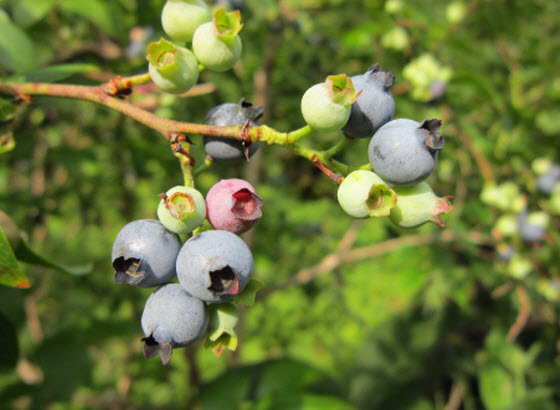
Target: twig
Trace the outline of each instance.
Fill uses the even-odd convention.
[[[370,259],[392,251],[406,247],[425,245],[437,242],[452,242],[459,241],[480,244],[493,244],[492,239],[473,231],[466,234],[459,234],[452,231],[448,230],[441,233],[433,234],[421,234],[404,236],[397,238],[387,240],[381,243],[346,251],[337,251],[328,255],[320,262],[312,267],[301,269],[297,274],[290,278],[265,290],[260,292],[259,296],[264,297],[279,290],[296,285],[305,284],[337,268],[342,265],[357,262],[361,260]]]
[[[462,402],[465,389],[465,385],[463,381],[456,379],[453,384],[449,398],[447,403],[444,408],[444,410],[458,410],[460,407]]]
[[[520,302],[520,309],[517,317],[514,323],[509,330],[507,336],[507,341],[513,342],[521,332],[527,323],[529,318],[530,312],[531,307],[529,298],[525,289],[523,286],[518,284],[516,287],[516,292]]]

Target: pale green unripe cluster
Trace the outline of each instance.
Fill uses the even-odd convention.
[[[163,7],[161,18],[164,30],[173,40],[192,44],[192,51],[185,47],[174,44],[162,38],[158,43],[151,43],[148,47],[149,73],[152,80],[162,91],[173,94],[181,94],[186,92],[198,82],[199,70],[204,68],[219,72],[231,69],[240,58],[242,50],[242,43],[238,34],[243,27],[239,10],[227,14],[224,9],[220,9],[212,16],[210,9],[203,0],[168,0]]]

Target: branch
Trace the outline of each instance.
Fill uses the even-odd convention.
[[[467,242],[479,244],[489,244],[493,243],[491,239],[474,231],[466,234],[461,234],[448,230],[441,233],[409,235],[387,240],[381,243],[355,249],[349,250],[346,244],[348,235],[355,235],[351,231],[347,232],[341,243],[338,250],[333,253],[328,255],[319,263],[311,267],[302,269],[294,276],[259,293],[260,297],[265,297],[272,293],[295,285],[299,285],[307,283],[343,265],[373,258],[392,251],[406,247],[425,245],[438,242]]]
[[[529,298],[526,291],[524,287],[520,285],[516,285],[516,290],[520,303],[520,310],[516,320],[509,330],[507,335],[507,339],[509,342],[513,342],[521,332],[527,323],[528,322],[531,306]]]
[[[333,150],[319,151],[304,147],[296,142],[313,131],[308,125],[288,133],[278,131],[265,125],[259,126],[251,126],[247,124],[232,126],[212,126],[169,120],[133,105],[124,99],[131,91],[133,86],[147,81],[146,74],[133,77],[117,77],[106,83],[99,86],[85,86],[62,84],[0,82],[0,94],[9,95],[22,99],[27,99],[31,96],[37,95],[79,99],[94,102],[120,112],[158,132],[171,142],[171,136],[179,133],[205,135],[216,137],[235,139],[254,143],[260,141],[266,142],[270,145],[278,145],[286,148],[297,155],[302,156],[326,171],[327,175],[337,173],[346,176],[353,168],[331,158],[342,146]]]

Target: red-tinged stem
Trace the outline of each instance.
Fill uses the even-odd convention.
[[[342,176],[334,174],[331,170],[326,167],[317,157],[317,156],[313,155],[311,159],[312,163],[317,167],[337,184],[341,183],[343,179]]]

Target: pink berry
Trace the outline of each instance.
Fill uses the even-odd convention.
[[[262,215],[262,207],[263,201],[257,194],[253,186],[244,180],[232,178],[223,180],[214,185],[208,192],[206,197],[207,219],[214,228],[220,230],[226,230],[237,234],[249,230],[258,220]]]

